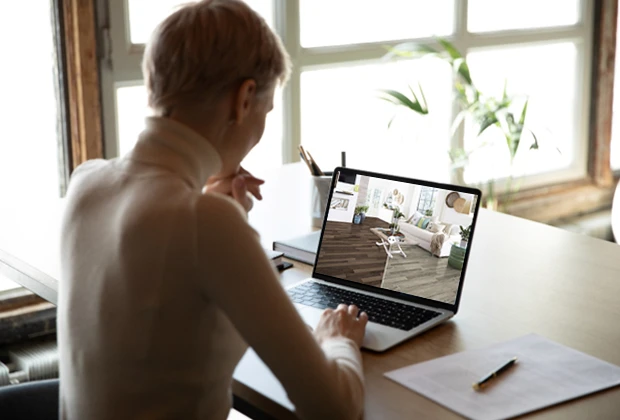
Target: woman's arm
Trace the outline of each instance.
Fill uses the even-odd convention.
[[[363,373],[358,345],[351,340],[343,337],[326,337],[319,345],[300,317],[278,280],[277,275],[266,256],[256,233],[248,224],[244,213],[240,206],[231,199],[218,194],[204,194],[198,205],[197,241],[201,271],[201,288],[226,314],[247,342],[270,368],[283,385],[299,416],[303,419],[327,418],[332,419],[360,418],[363,407]]]

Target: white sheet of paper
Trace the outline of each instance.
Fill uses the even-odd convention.
[[[530,334],[513,340],[482,349],[462,352],[385,373],[386,377],[470,419],[479,420],[506,419],[576,398],[620,384],[620,367],[606,362],[534,334]],[[473,390],[472,384],[515,356],[519,358],[516,364],[493,380],[480,392]]]

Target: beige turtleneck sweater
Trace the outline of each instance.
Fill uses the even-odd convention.
[[[244,210],[233,199],[220,194],[200,192],[207,179],[221,169],[221,160],[211,144],[192,130],[169,119],[150,118],[134,150],[122,159],[87,161],[72,176],[64,215],[61,253],[62,267],[58,307],[58,337],[60,360],[60,407],[62,419],[226,419],[231,405],[231,387],[233,371],[249,344],[277,376],[302,419],[330,419],[359,418],[363,404],[363,380],[360,352],[349,339],[332,339],[319,346],[290,302],[260,244],[257,233],[249,225]]]

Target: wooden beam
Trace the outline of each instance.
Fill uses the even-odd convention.
[[[603,187],[609,187],[614,183],[613,174],[610,163],[610,152],[613,110],[615,61],[618,0],[597,0],[595,4],[593,48],[593,76],[592,80],[590,152],[588,166],[588,172],[594,184]]]
[[[71,171],[86,160],[103,157],[102,114],[101,110],[100,87],[98,70],[97,37],[95,15],[95,0],[64,0],[63,9],[67,77],[69,106],[71,161]]]
[[[615,188],[594,185],[590,180],[571,184],[561,184],[544,188],[517,193],[518,198],[508,203],[503,202],[504,212],[523,218],[544,223],[551,223],[558,220],[610,208]]]

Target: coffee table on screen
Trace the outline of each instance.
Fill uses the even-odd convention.
[[[380,238],[380,242],[376,242],[376,246],[383,246],[388,257],[393,259],[393,254],[401,254],[405,259],[407,256],[401,247],[401,244],[408,245],[417,245],[417,242],[407,238],[406,236],[399,232],[392,234],[391,229],[381,228],[371,228],[370,231]],[[397,249],[393,250],[395,246]]]

